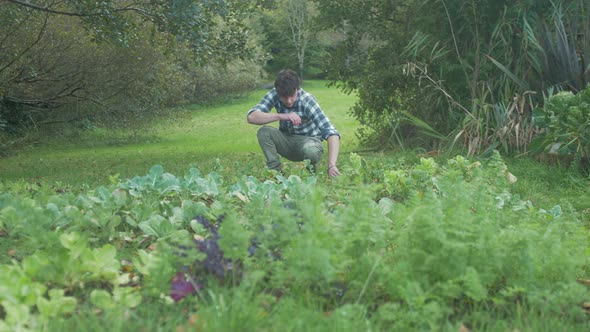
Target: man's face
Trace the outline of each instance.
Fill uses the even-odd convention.
[[[294,93],[293,95],[285,97],[286,96],[279,96],[280,101],[288,108],[291,108],[294,104],[296,102],[298,91],[299,93],[299,89],[297,89]]]

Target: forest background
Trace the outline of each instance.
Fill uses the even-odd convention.
[[[586,87],[590,76],[590,46],[588,4],[587,0],[565,1],[332,1],[328,0],[240,1],[153,1],[145,3],[130,1],[35,1],[3,0],[0,5],[0,140],[2,155],[52,136],[67,135],[78,130],[100,127],[128,129],[135,137],[141,133],[141,126],[161,110],[191,103],[205,103],[236,95],[268,83],[281,68],[297,69],[303,78],[326,79],[346,92],[358,94],[358,103],[349,111],[360,123],[359,138],[372,147],[419,147],[429,150],[460,148],[472,155],[485,154],[494,149],[512,155],[553,151],[587,163],[589,112],[586,98],[572,98],[564,92],[578,93]],[[551,109],[544,108],[548,99],[560,92]]]

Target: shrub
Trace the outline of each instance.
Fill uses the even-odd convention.
[[[540,129],[540,133],[536,139],[536,149],[542,151],[564,155],[570,154],[574,155],[577,159],[587,159],[590,155],[590,86],[576,95],[569,91],[561,92],[549,98],[546,103],[544,108],[539,110],[534,118],[537,125]]]

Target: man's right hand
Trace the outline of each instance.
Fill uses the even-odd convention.
[[[298,125],[301,123],[301,119],[299,115],[298,115],[294,112],[290,112],[288,113],[282,113],[283,117],[285,117],[281,120],[286,121],[290,121],[294,124],[292,125]]]
[[[341,174],[339,171],[339,170],[336,165],[334,165],[329,167],[328,168],[328,174],[330,178],[337,176]]]

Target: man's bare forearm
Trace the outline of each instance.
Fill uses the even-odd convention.
[[[281,114],[275,113],[266,113],[259,111],[255,111],[248,115],[247,119],[248,123],[258,125],[262,125],[274,122],[282,120],[281,119]]]
[[[335,135],[331,135],[333,136],[328,137],[327,141],[328,143],[328,167],[336,165],[339,152],[339,136]]]
[[[339,151],[339,143],[340,137],[336,135],[333,135],[327,138],[328,146],[328,173],[330,177],[335,176],[340,174],[340,173],[337,167],[337,162]]]
[[[278,121],[291,121],[295,125],[299,125],[301,122],[301,118],[297,114],[293,112],[287,113],[266,113],[259,111],[254,111],[247,116],[248,123],[258,125],[262,125]]]

